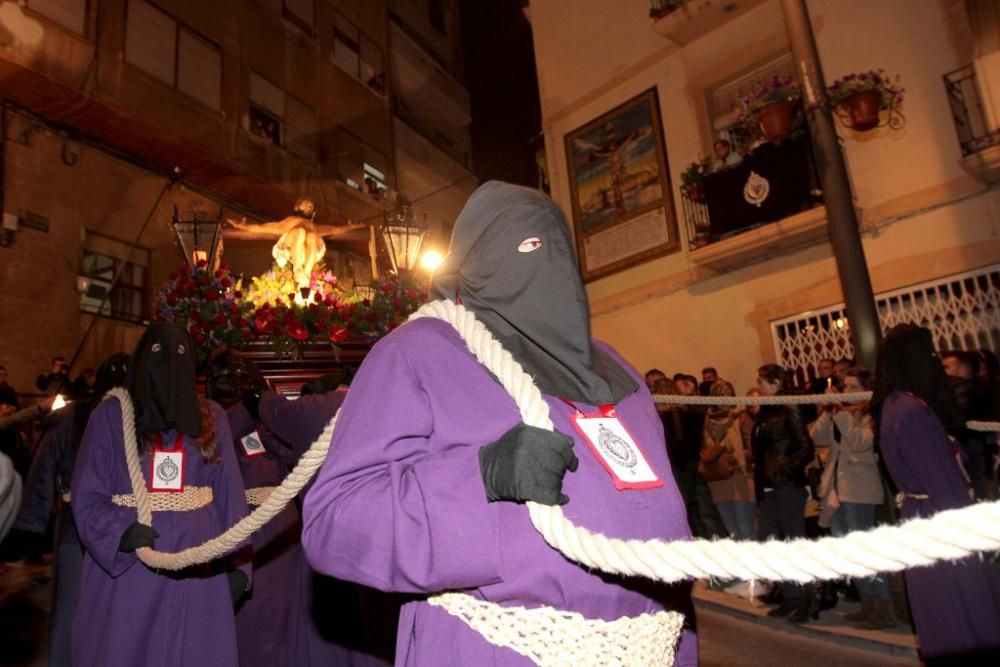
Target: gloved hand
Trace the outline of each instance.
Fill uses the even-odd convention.
[[[260,421],[259,406],[261,395],[257,393],[248,393],[242,398],[241,402],[253,419],[256,421]]]
[[[566,504],[569,500],[568,496],[562,494],[562,482],[566,471],[576,471],[579,462],[573,451],[573,439],[561,433],[548,431],[522,423],[511,429],[498,440],[480,449],[479,456],[480,468],[488,500],[531,501],[547,505]]]
[[[226,572],[233,606],[236,610],[246,593],[246,587],[248,580],[247,576],[242,570],[231,570]]]
[[[153,547],[155,538],[159,538],[159,533],[151,526],[134,521],[123,533],[119,542],[118,551],[125,553],[133,552],[140,547]]]
[[[304,385],[309,389],[308,394],[323,394],[337,389],[343,382],[344,377],[343,373],[331,373],[310,380]]]

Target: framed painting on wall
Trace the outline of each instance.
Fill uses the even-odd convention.
[[[565,137],[576,241],[584,281],[597,279],[678,250],[680,245],[656,88],[652,88],[571,132]]]

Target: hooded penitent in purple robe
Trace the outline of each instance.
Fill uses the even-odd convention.
[[[140,562],[135,554],[117,550],[123,533],[137,518],[136,509],[112,503],[112,495],[133,493],[124,455],[121,410],[117,399],[106,399],[92,413],[78,455],[72,483],[72,509],[85,551],[80,599],[73,629],[73,656],[75,665],[101,667],[186,667],[192,665],[233,666],[238,665],[234,613],[223,561],[178,572],[155,573]],[[153,511],[153,526],[159,534],[154,546],[159,550],[173,552],[199,545],[223,532],[246,515],[246,500],[226,415],[217,404],[209,403],[214,420],[219,462],[207,463],[191,437],[183,436],[185,486],[211,487],[214,502],[191,511]],[[143,475],[149,477],[149,452],[141,456]],[[177,432],[170,430],[163,432],[164,441],[173,442]]]
[[[297,623],[290,630],[290,638],[297,652],[294,662],[296,666],[318,665],[338,667],[359,667],[391,664],[394,646],[395,622],[398,617],[399,604],[392,596],[349,582],[318,574],[303,559],[298,591],[300,612]],[[293,401],[272,392],[263,393],[259,405],[260,418],[265,425],[290,446],[296,459],[310,447],[342,404],[346,392],[339,390],[319,394],[303,395]]]
[[[931,566],[906,570],[905,577],[910,604],[923,658],[930,661],[939,658],[969,661],[964,664],[995,664],[975,661],[986,657],[979,654],[990,650],[994,659],[1000,659],[1000,566],[983,562],[976,556],[954,562],[941,562]],[[905,494],[901,510],[902,519],[930,516],[940,511],[968,506],[972,503],[969,483],[963,475],[957,460],[958,445],[949,439],[940,421],[926,403],[911,394],[895,390],[888,396],[882,408],[880,427],[880,447],[887,468],[898,489]]]
[[[582,613],[586,618],[609,620],[672,608],[687,612],[687,589],[682,586],[659,586],[643,580],[621,580],[578,566],[547,545],[530,522],[526,506],[511,502],[487,502],[477,453],[521,421],[514,401],[467,349],[457,332],[446,322],[424,319],[403,325],[374,346],[352,383],[339,418],[330,453],[305,501],[303,543],[310,561],[318,571],[380,589],[425,595],[459,589],[505,606],[550,607]],[[616,491],[610,476],[569,421],[575,410],[555,396],[545,395],[556,430],[573,437],[580,468],[565,477],[563,490],[571,499],[563,508],[568,519],[595,532],[626,539],[687,539],[690,535],[684,508],[670,470],[660,421],[646,387],[634,370],[628,369],[640,388],[615,405],[618,414],[664,484],[656,489]],[[397,665],[528,665],[530,661],[509,649],[494,647],[460,620],[419,599],[404,606],[397,631]],[[696,637],[685,631],[676,665],[696,665]],[[595,412],[597,406],[578,404],[586,413]]]

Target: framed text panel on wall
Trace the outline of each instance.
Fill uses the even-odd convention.
[[[577,249],[584,281],[590,281],[679,250],[680,244],[656,88],[652,88],[571,132],[565,137]]]

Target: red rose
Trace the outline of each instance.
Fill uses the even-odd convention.
[[[196,329],[191,330],[190,334],[192,339],[194,343],[199,344],[203,342],[204,336],[200,330],[196,328]]]
[[[227,288],[231,287],[233,283],[231,279],[227,277],[223,277],[221,280],[221,285],[226,288]]]
[[[238,323],[238,327],[241,329],[246,329],[249,325],[249,321],[244,318],[240,318],[239,322]]]
[[[221,270],[216,270],[214,274],[215,278],[222,278],[224,274],[225,273]]]
[[[313,301],[316,303],[321,303],[323,300],[323,294],[319,292],[314,292]]]
[[[219,294],[215,289],[206,290],[205,296],[206,300],[210,301],[214,301],[219,298]]]
[[[219,313],[214,319],[214,322],[218,325],[222,325],[226,323],[228,321],[227,317],[223,314]]]
[[[220,269],[224,271],[228,271],[230,270],[230,266],[226,263],[221,263],[220,265]]]
[[[171,305],[175,304],[177,299],[175,295],[173,294],[168,294],[166,297],[166,302]]]
[[[329,338],[332,342],[336,343],[341,342],[345,340],[349,337],[349,331],[345,328],[338,326],[333,326],[330,331]]]
[[[239,313],[240,310],[238,305],[235,303],[231,303],[228,309],[230,313],[235,314]]]
[[[298,322],[286,325],[285,331],[292,339],[300,342],[308,339],[309,335],[307,330]]]
[[[254,321],[254,325],[259,332],[266,332],[270,327],[270,320],[265,317],[257,317]]]
[[[314,303],[309,305],[309,311],[315,313],[319,312],[319,305]]]
[[[243,296],[243,292],[238,290],[234,292],[234,297],[237,299],[241,299]]]
[[[203,275],[198,278],[197,284],[202,286],[206,286],[210,284],[211,280],[208,275]]]
[[[206,259],[202,259],[197,262],[197,267],[199,268],[203,268],[207,267],[208,263]]]
[[[178,286],[175,291],[176,294],[178,298],[182,298],[185,295],[186,291],[185,287],[182,285],[178,285]]]
[[[412,300],[417,298],[417,293],[415,290],[407,288],[405,292],[407,298]]]

